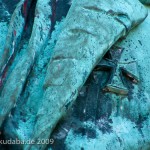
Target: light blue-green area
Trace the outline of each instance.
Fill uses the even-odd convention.
[[[4,50],[4,46],[6,41],[5,42],[8,28],[8,23],[6,22],[0,22],[0,57],[3,50]]]
[[[65,142],[67,150],[81,150],[81,148],[88,150],[150,150],[150,119],[149,115],[150,111],[150,69],[150,49],[149,51],[150,46],[149,42],[150,36],[150,16],[149,14],[145,21],[140,25],[132,30],[126,38],[120,42],[114,45],[120,46],[125,49],[125,53],[122,55],[122,59],[130,59],[131,57],[135,58],[138,64],[138,69],[140,76],[140,84],[134,86],[132,94],[132,98],[129,102],[128,98],[119,98],[112,94],[108,94],[110,100],[114,101],[113,113],[111,114],[112,124],[112,132],[104,134],[91,122],[84,122],[83,125],[84,128],[90,127],[96,129],[96,133],[97,139],[90,139],[85,136],[77,135],[72,129],[69,133]],[[142,125],[139,130],[135,122],[139,121],[138,120],[139,116],[140,115],[148,118],[142,122]],[[117,101],[120,101],[119,106],[119,117],[117,111]],[[149,11],[150,14],[150,7],[147,7]]]
[[[39,106],[43,92],[43,86],[42,86],[44,81],[47,67],[46,67],[50,59],[53,52],[53,50],[59,35],[62,29],[64,23],[63,18],[61,22],[57,22],[55,26],[55,29],[52,34],[50,40],[49,38],[47,46],[41,51],[41,52],[37,58],[36,63],[35,61],[35,66],[32,71],[30,75],[30,78],[28,82],[27,87],[23,95],[22,96],[22,101],[17,102],[17,109],[15,110],[15,114],[13,118],[9,118],[7,122],[5,128],[5,132],[7,133],[8,131],[10,135],[13,134],[13,136],[17,136],[18,137],[22,140],[27,140],[31,138],[31,134],[32,134],[36,117],[37,110]],[[20,53],[16,58],[14,62],[14,64],[15,64],[24,57],[25,51],[26,53],[27,44],[24,44],[23,48],[22,48]],[[12,121],[17,121],[18,127],[17,129],[12,125]],[[19,114],[23,112],[24,116],[24,119],[28,121],[24,122],[22,119],[22,116]],[[11,127],[11,132],[13,133],[10,133],[10,129]],[[30,94],[30,97],[27,96]]]
[[[84,1],[77,1],[74,4],[67,17],[66,22],[57,23],[50,39],[48,39],[48,35],[47,28],[41,33],[38,27],[40,21],[46,26],[45,21],[47,21],[42,14],[40,18],[33,27],[34,29],[29,48],[26,43],[16,57],[12,66],[12,72],[15,74],[10,74],[11,78],[9,78],[3,96],[6,98],[1,97],[1,105],[6,99],[6,107],[13,98],[15,100],[11,102],[14,103],[13,118],[9,117],[5,123],[5,135],[9,137],[16,137],[22,140],[28,140],[32,138],[49,138],[50,134],[57,123],[67,111],[66,106],[75,100],[81,87],[94,67],[109,49],[120,37],[125,36],[126,32],[146,18],[146,10],[140,5],[135,5],[139,2],[137,0],[131,1],[131,6],[128,2],[120,3],[120,0],[112,6],[110,0],[102,1],[102,6],[97,5],[98,0],[93,1],[93,3],[87,0]],[[148,114],[150,110],[149,98],[150,88],[149,76],[150,60],[149,41],[150,37],[148,33],[150,32],[150,15],[144,22],[144,23],[133,29],[126,39],[116,44],[116,45],[126,49],[122,56],[122,60],[134,56],[137,62],[141,80],[139,85],[134,85],[134,87],[131,101],[126,98],[119,98],[115,95],[111,94],[106,94],[113,102],[113,111],[111,115],[112,123],[112,132],[104,134],[91,122],[83,122],[82,126],[85,128],[96,128],[96,139],[89,139],[85,136],[82,136],[74,133],[73,129],[70,130],[65,142],[67,150],[81,150],[82,147],[86,150],[115,150],[133,150],[145,150],[149,148],[150,134],[150,123]],[[142,122],[141,133],[135,122],[137,122],[140,115],[148,118]],[[27,65],[30,69],[32,60],[34,65],[32,71],[24,74],[24,69]],[[44,34],[46,40],[39,42],[40,34]],[[37,145],[32,149],[38,149],[38,145]],[[111,7],[114,11],[108,11]],[[18,63],[19,68],[15,68]],[[100,124],[104,120],[99,120]],[[24,149],[28,149],[25,144]],[[46,145],[42,145],[43,150]],[[25,85],[25,89],[23,89],[23,85]],[[50,58],[53,54],[53,59]]]

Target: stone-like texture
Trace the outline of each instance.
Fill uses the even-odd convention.
[[[108,93],[104,93],[102,89],[107,85],[108,80],[112,74],[111,74],[110,70],[101,70],[97,71],[97,68],[93,71],[88,80],[80,92],[79,96],[76,102],[71,111],[63,121],[59,124],[52,137],[55,141],[55,143],[52,147],[52,149],[57,150],[59,149],[58,144],[62,146],[64,150],[78,150],[82,149],[89,150],[98,150],[96,149],[108,150],[106,149],[112,150],[116,149],[117,150],[150,150],[150,97],[150,88],[149,69],[150,61],[149,42],[150,35],[148,34],[150,31],[144,29],[149,29],[150,23],[150,16],[149,14],[145,21],[140,25],[131,31],[125,39],[121,40],[114,45],[114,50],[120,49],[124,49],[118,64],[130,64],[133,60],[136,62],[140,80],[138,85],[132,83],[132,78],[126,78],[127,76],[122,75],[125,84],[129,92],[127,97],[116,94]],[[148,6],[148,8],[150,14],[150,9]],[[128,67],[124,69],[129,69]]]
[[[46,42],[41,51],[37,51],[36,60],[35,58],[34,66],[30,73],[18,99],[14,102],[14,106],[10,113],[9,118],[7,118],[8,122],[4,125],[6,129],[5,135],[14,139],[16,137],[20,139],[21,140],[28,140],[31,136],[33,129],[36,117],[37,110],[39,105],[41,101],[41,97],[43,93],[43,82],[45,75],[47,67],[46,66],[51,56],[52,51],[55,45],[57,39],[62,27],[63,22],[63,18],[66,14],[67,13],[70,6],[69,5],[67,0],[63,0],[65,1],[59,1],[55,7],[54,3],[49,3],[52,7],[53,14],[48,17],[47,22],[51,20],[52,22],[52,26],[55,26],[55,30],[53,32],[50,30],[48,39],[46,39]],[[21,71],[24,71],[25,63],[21,65],[20,64],[20,61],[21,62],[28,57],[27,52],[27,48],[30,38],[30,34],[32,27],[32,13],[35,13],[30,11],[31,15],[30,16],[31,21],[27,21],[27,26],[25,30],[23,37],[20,43],[21,43],[19,47],[20,48],[15,59],[14,60],[13,64],[9,67],[8,77],[6,79],[10,76],[10,72],[12,72],[16,73],[16,76],[11,76],[11,80],[12,78],[13,82],[7,82],[7,84],[9,84],[8,88],[12,89],[10,95],[13,91],[17,96],[18,94],[14,89],[12,83],[17,80],[19,85],[18,89],[22,89],[22,85],[21,81],[19,84],[19,78]],[[36,24],[41,27],[39,28],[42,32],[41,24],[43,22],[44,25],[43,15],[39,16],[39,13],[37,13],[37,18],[38,16],[41,23]],[[43,28],[43,33],[38,33],[37,36],[41,36],[43,34],[48,30],[49,26],[48,24],[47,27]],[[42,44],[44,44],[44,43],[40,37],[36,38],[39,39],[39,43],[35,44],[33,45],[38,47],[39,50],[40,39]],[[21,66],[19,70],[15,69],[16,65],[19,65]],[[35,31],[34,34],[32,39],[34,39],[34,35],[37,33]],[[62,23],[57,22],[57,24],[56,21],[61,21]],[[51,8],[47,10],[51,11]],[[28,29],[29,27],[28,28],[29,25],[31,29]],[[29,51],[31,49],[28,49],[28,53]],[[57,16],[56,13],[56,9],[57,11]],[[46,17],[49,14],[47,13]],[[11,128],[11,133],[10,130],[10,126]],[[6,112],[8,109],[7,107]],[[25,77],[27,76],[22,76]],[[5,81],[4,84],[5,86]],[[4,99],[7,100],[9,99]]]
[[[77,96],[79,91],[87,79],[92,70],[95,66],[102,58],[108,50],[120,37],[125,36],[126,32],[139,23],[146,17],[147,13],[142,5],[137,1],[131,1],[133,2],[125,1],[86,1],[74,1],[65,21],[64,28],[59,37],[58,41],[54,50],[54,53],[48,67],[44,87],[45,93],[44,91],[42,103],[39,109],[37,119],[35,126],[33,137],[34,140],[45,139],[49,138],[50,135],[56,124],[66,113],[69,107],[73,103]],[[43,149],[45,145],[36,145],[30,149]]]
[[[8,115],[11,109],[18,99],[20,95],[24,85],[27,77],[31,69],[31,68],[34,63],[35,58],[39,52],[45,45],[47,41],[48,36],[50,32],[51,24],[51,18],[50,20],[51,12],[50,1],[44,1],[44,4],[43,1],[41,6],[41,0],[38,0],[36,5],[34,22],[32,30],[31,38],[30,38],[28,46],[26,50],[22,56],[21,56],[20,60],[16,65],[9,76],[2,91],[0,99],[1,114],[0,125],[7,114]],[[19,15],[18,14],[16,15],[13,14],[17,19]],[[12,35],[11,34],[10,32],[13,30],[9,30],[8,35]],[[8,39],[8,43],[5,44],[8,45],[11,43]],[[4,60],[6,60],[7,59],[4,57],[1,58],[5,58]],[[17,13],[19,13],[19,10],[18,12],[16,8]],[[20,29],[24,29],[19,27],[18,27]],[[10,26],[12,27],[11,23]],[[20,6],[19,4],[18,7]]]
[[[43,1],[38,1],[40,5],[36,10],[41,10],[41,14],[37,11],[35,16],[34,24],[29,20],[27,30],[29,32],[33,30],[31,37],[29,36],[27,40],[23,40],[23,45],[18,52],[13,64],[10,67],[1,96],[1,103],[5,101],[10,106],[3,111],[7,114],[11,110],[10,118],[6,118],[4,125],[5,135],[6,138],[18,138],[21,140],[48,138],[56,124],[69,107],[71,106],[79,91],[82,97],[79,96],[75,110],[72,116],[77,115],[77,117],[82,118],[81,123],[76,117],[75,122],[76,131],[74,132],[74,127],[69,127],[71,118],[65,127],[60,129],[61,131],[57,136],[53,136],[59,138],[61,143],[61,137],[66,137],[64,144],[66,143],[66,149],[95,149],[103,148],[106,149],[131,149],[140,149],[142,146],[144,150],[148,147],[149,138],[148,133],[149,123],[145,116],[146,112],[139,114],[134,107],[136,101],[130,101],[133,99],[131,89],[131,85],[129,92],[129,100],[126,98],[123,105],[118,97],[111,94],[104,94],[101,89],[109,74],[102,72],[98,78],[92,77],[98,81],[98,84],[93,83],[87,91],[87,87],[83,87],[83,91],[80,91],[81,86],[83,85],[90,73],[95,66],[111,46],[115,42],[121,37],[125,35],[130,29],[142,21],[146,16],[146,11],[142,5],[137,1],[124,1],[120,0],[116,1],[104,1],[99,0],[92,2],[87,1],[79,2],[74,1],[71,9],[68,14],[67,18],[63,24],[61,23],[54,26],[57,19],[60,21],[59,8],[60,1],[49,3],[52,9],[48,9],[50,14],[52,10],[51,21],[43,18],[43,12],[48,19],[48,13],[44,10],[40,8],[44,6]],[[18,149],[44,149],[45,145],[35,147],[22,145]],[[48,36],[47,27],[40,32],[47,23],[53,26],[50,31],[51,37],[45,38]],[[46,66],[50,58],[57,39],[59,40],[55,47],[53,57],[49,64],[48,71]],[[60,149],[60,145],[56,141],[53,150]],[[120,60],[123,60],[128,53],[124,52]],[[145,138],[141,137],[141,133],[137,131],[143,129],[143,133]],[[136,135],[136,140],[128,140],[127,137],[131,138]],[[9,103],[12,99],[10,95],[15,96],[14,102]],[[129,113],[123,112],[122,109],[127,109]],[[22,74],[24,71],[24,67],[27,68],[26,73]],[[85,93],[88,95],[86,100],[84,97]],[[94,81],[89,81],[87,85],[91,84]],[[63,32],[58,36],[63,27]],[[28,60],[26,65],[23,60]],[[55,32],[51,31],[55,26]],[[135,89],[135,96],[137,88],[135,84]],[[130,136],[123,133],[129,133],[130,130]],[[58,61],[60,65],[55,65]],[[43,35],[45,40],[40,37]],[[31,71],[32,63],[34,66]],[[17,87],[18,92],[14,91]],[[137,102],[136,109],[139,106]],[[143,139],[147,142],[145,145]],[[46,84],[43,85],[44,79]],[[14,104],[15,108],[11,109]],[[101,2],[101,6],[97,4]],[[110,104],[113,106],[111,110]],[[56,96],[56,99],[51,100]],[[98,103],[99,99],[102,102]],[[145,108],[139,110],[146,110]],[[96,142],[100,140],[101,138],[101,142]],[[140,145],[136,143],[139,141]],[[67,3],[65,0],[62,2]],[[34,10],[32,13],[33,18]],[[69,133],[67,132],[72,128]],[[28,28],[31,25],[30,30]],[[45,79],[46,71],[47,74]],[[61,148],[64,149],[63,145]],[[61,80],[66,78],[66,80]],[[122,142],[122,147],[120,146]]]
[[[22,0],[17,6],[17,7],[12,16],[11,19],[7,36],[6,41],[6,42],[3,53],[2,53],[0,61],[0,75],[3,74],[4,71],[7,65],[10,61],[14,54],[20,41],[24,27],[26,22],[27,14],[28,14],[31,2],[31,0]]]

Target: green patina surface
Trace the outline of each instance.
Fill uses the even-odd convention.
[[[6,139],[13,138],[19,138],[20,140],[39,139],[47,139],[51,136],[55,141],[55,145],[51,145],[46,149],[85,150],[115,150],[128,150],[132,149],[139,150],[150,150],[150,120],[149,116],[150,108],[150,97],[149,99],[150,87],[149,71],[150,65],[149,38],[150,14],[146,19],[147,13],[146,6],[141,5],[138,0],[129,1],[119,0],[109,0],[103,1],[99,0],[91,1],[86,0],[80,1],[74,0],[66,18],[59,18],[57,7],[54,7],[54,1],[46,0],[45,1],[39,0],[36,2],[29,1],[28,19],[25,19],[26,13],[22,16],[18,15],[24,5],[25,1],[21,0],[14,13],[10,23],[9,30],[6,22],[0,23],[1,29],[0,44],[0,57],[1,77],[3,77],[3,71],[13,52],[15,52],[15,57],[9,65],[7,74],[3,81],[0,94],[0,123],[2,126],[3,133]],[[46,145],[20,145],[18,149],[45,149]],[[54,129],[60,118],[64,118],[60,124]],[[7,28],[8,30],[7,39],[5,42]],[[150,8],[147,7],[149,15]],[[5,52],[3,48],[8,48]],[[16,47],[14,43],[18,43]],[[14,145],[13,149],[17,148]]]
[[[98,126],[91,121],[84,122],[83,125],[86,129],[89,125],[91,129],[96,129],[96,138],[92,139],[88,138],[87,135],[83,136],[80,134],[75,134],[74,129],[70,130],[65,141],[67,149],[71,150],[78,149],[78,150],[82,148],[86,150],[95,150],[100,149],[104,150],[107,149],[111,150],[115,149],[119,150],[124,149],[129,150],[133,149],[138,150],[142,149],[145,150],[149,150],[150,146],[150,121],[149,114],[150,110],[149,95],[149,88],[150,84],[149,79],[149,66],[150,62],[149,53],[149,31],[147,30],[150,24],[150,16],[148,16],[146,20],[139,26],[132,30],[126,38],[118,42],[115,46],[118,46],[124,49],[124,51],[121,57],[121,61],[124,63],[134,59],[137,63],[140,77],[140,83],[137,85],[132,85],[132,88],[127,87],[130,93],[131,97],[126,97],[124,98],[121,96],[109,94],[108,93],[109,99],[113,104],[112,113],[109,118],[111,118],[113,123],[109,123],[112,127],[112,132],[104,134],[99,130]],[[137,123],[139,120],[139,116],[141,116],[141,122],[138,126]],[[119,100],[119,105],[116,104]],[[150,10],[149,6],[148,8],[149,12]],[[104,119],[104,125],[106,122]]]

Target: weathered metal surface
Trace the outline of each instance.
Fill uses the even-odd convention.
[[[111,149],[127,149],[144,150],[149,149],[150,134],[149,127],[149,80],[148,71],[145,65],[149,66],[149,56],[148,46],[149,35],[145,33],[149,31],[149,17],[145,20],[143,24],[136,28],[129,34],[127,38],[120,41],[103,57],[108,50],[118,39],[126,34],[133,27],[145,19],[146,15],[146,9],[137,1],[126,1],[122,0],[114,1],[79,1],[74,1],[66,19],[62,19],[68,12],[70,1],[65,0],[59,1],[44,1],[39,0],[33,4],[30,9],[26,27],[22,34],[20,44],[13,62],[8,66],[8,70],[3,81],[3,85],[1,89],[1,98],[0,111],[4,114],[0,119],[5,119],[2,128],[3,138],[8,139],[30,140],[33,139],[48,139],[57,122],[61,119],[63,114],[68,114],[59,123],[55,129],[51,137],[55,142],[46,149],[63,150],[86,149],[84,150]],[[44,149],[47,144],[41,145],[7,145],[5,149]],[[72,103],[78,94],[78,97],[74,105]],[[11,110],[11,114],[7,118],[6,116]],[[56,62],[59,62],[58,67]],[[10,107],[3,107],[4,105]]]
[[[34,140],[47,139],[50,135],[57,122],[65,115],[69,107],[74,101],[77,97],[79,91],[87,79],[92,70],[95,66],[102,58],[108,50],[120,37],[124,36],[130,29],[143,20],[146,16],[146,11],[142,9],[142,5],[136,5],[139,1],[133,1],[129,6],[129,1],[123,1],[123,4],[119,1],[86,1],[74,1],[66,17],[63,31],[62,31],[56,44],[52,58],[48,66],[46,77],[44,85],[44,92],[41,107],[38,112],[38,116],[34,131],[33,138]],[[29,145],[32,147],[39,149],[43,149],[45,145]]]
[[[102,59],[101,63],[93,71],[88,80],[83,87],[79,95],[75,104],[72,108],[70,112],[59,124],[53,133],[52,137],[55,141],[54,145],[48,147],[55,150],[59,150],[60,147],[57,145],[61,145],[62,150],[81,150],[95,150],[100,149],[104,150],[108,149],[113,150],[115,149],[120,150],[126,149],[127,150],[133,149],[138,150],[150,150],[150,127],[149,112],[150,108],[149,97],[150,90],[149,88],[150,84],[149,80],[149,67],[150,63],[149,52],[149,32],[148,28],[150,24],[150,17],[149,15],[143,23],[133,30],[130,33],[126,38],[118,42],[114,47],[117,49],[123,49],[123,52],[120,59],[119,58],[118,64],[121,63],[126,71],[131,73],[131,76],[126,75],[122,79],[123,83],[126,83],[126,89],[128,89],[128,93],[127,97],[123,95],[110,93],[104,93],[103,89],[107,84],[111,77],[114,73],[109,69],[115,66],[110,62],[105,63]],[[109,53],[104,58],[110,59]],[[132,64],[132,71],[128,64]],[[135,68],[132,63],[137,63]],[[147,9],[150,11],[150,8]],[[134,79],[132,78],[137,77]]]

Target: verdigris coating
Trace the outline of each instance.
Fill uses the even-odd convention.
[[[102,58],[107,51],[118,39],[126,34],[128,30],[129,30],[144,19],[146,18],[147,12],[141,4],[137,5],[138,1],[134,1],[130,2],[130,6],[128,1],[122,1],[125,3],[121,3],[121,1],[84,1],[74,1],[68,13],[64,24],[64,28],[60,35],[55,47],[54,52],[48,66],[47,73],[45,78],[44,87],[44,92],[41,107],[38,111],[38,118],[35,127],[33,137],[34,140],[39,139],[47,139],[50,135],[57,122],[65,115],[68,109],[69,105],[71,105],[77,97],[78,93],[83,85],[87,79],[92,70],[95,66]],[[36,146],[32,149],[36,149],[40,145],[30,145],[29,147]],[[40,149],[44,149],[44,145],[41,145]]]
[[[149,63],[148,41],[149,37],[148,33],[149,19],[147,8],[141,4],[138,0],[129,1],[121,0],[108,0],[104,1],[100,0],[90,1],[86,0],[80,1],[74,0],[68,13],[70,1],[54,1],[48,0],[42,1],[22,0],[15,9],[11,19],[7,35],[7,21],[0,24],[4,29],[1,39],[6,39],[0,50],[0,58],[1,75],[0,83],[1,87],[0,96],[0,122],[5,140],[9,138],[23,140],[34,140],[49,139],[51,134],[56,143],[48,148],[56,150],[61,148],[70,150],[77,149],[95,150],[100,149],[131,149],[144,150],[149,149],[149,91],[149,79],[147,67]],[[36,145],[14,145],[12,149],[48,149],[46,144]],[[63,116],[66,119],[55,129],[54,129],[57,124]],[[123,38],[123,40],[118,39]]]
[[[129,71],[128,65],[133,62],[136,62],[140,81],[137,84],[133,82],[133,78],[129,78],[126,74],[120,75],[121,77],[119,84],[115,83],[115,87],[116,86],[121,88],[122,86],[128,90],[128,96],[123,95],[119,92],[114,94],[111,92],[104,94],[103,89],[108,83],[109,79],[113,79],[112,75],[118,74],[118,72],[113,73],[109,70],[103,69],[97,71],[97,67],[93,71],[88,80],[83,87],[78,97],[76,102],[71,111],[63,121],[59,124],[52,137],[56,140],[54,146],[50,146],[53,150],[58,148],[57,144],[61,144],[65,149],[70,150],[80,149],[91,150],[89,149],[95,150],[99,149],[105,150],[109,149],[111,150],[115,149],[120,150],[129,150],[133,149],[138,150],[150,150],[150,127],[150,120],[149,113],[150,107],[149,98],[150,94],[149,88],[150,84],[149,79],[149,63],[150,65],[149,53],[149,34],[146,33],[150,32],[147,30],[150,24],[150,18],[149,14],[145,21],[140,25],[132,30],[126,38],[118,42],[113,46],[113,50],[124,49],[118,62],[118,66],[124,64],[124,69]],[[135,71],[137,76],[137,72],[132,67],[132,72]],[[146,8],[150,11],[150,7]],[[103,78],[105,75],[105,79]]]

